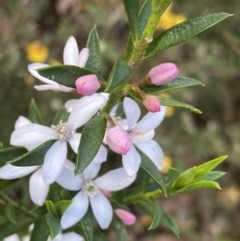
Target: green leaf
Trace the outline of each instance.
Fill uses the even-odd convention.
[[[201,178],[199,179],[201,180],[208,181],[212,181],[216,180],[220,178],[226,174],[225,172],[217,171],[211,171],[211,172],[207,174]]]
[[[52,124],[54,125],[58,125],[60,121],[66,122],[68,118],[69,114],[66,110],[65,106],[64,108],[63,106],[56,114],[53,120]]]
[[[29,106],[29,119],[32,123],[43,124],[43,121],[41,115],[35,102],[34,99],[32,99]]]
[[[93,229],[94,225],[93,224],[92,214],[89,209],[88,211],[82,219],[81,218],[80,224],[83,231],[84,235],[86,241],[93,241]]]
[[[133,38],[134,42],[138,40],[138,16],[139,4],[139,0],[130,0],[132,1],[127,0],[123,0],[123,2],[128,19],[129,24]]]
[[[126,50],[125,59],[124,57],[125,62],[129,62],[133,52],[134,48],[133,39],[132,41],[132,37],[130,34],[129,37]]]
[[[78,67],[79,66],[67,65],[58,65],[56,66],[46,67],[38,69],[37,70],[38,73],[42,76],[50,80],[52,80],[62,85],[69,87],[76,88],[75,83],[75,82],[77,79],[78,78],[86,75],[93,74],[97,75],[97,74],[87,69]],[[98,77],[101,81],[103,79],[98,75]]]
[[[58,211],[56,205],[50,200],[46,200],[45,203],[45,205],[49,213],[53,216],[57,216],[58,215]]]
[[[31,151],[24,154],[18,157],[13,159],[14,160],[9,161],[9,163],[15,166],[33,166],[42,165],[43,163],[45,154],[51,146],[55,141],[56,140],[50,140],[40,145],[36,148]]]
[[[143,153],[139,150],[138,151],[141,157],[141,168],[143,168],[152,178],[158,185],[165,195],[166,195],[166,189],[165,184],[162,177],[160,172],[152,161]]]
[[[0,150],[4,148],[2,141],[1,143],[0,141]]]
[[[89,48],[90,52],[90,56],[85,67],[85,68],[90,70],[100,75],[100,76],[102,75],[101,70],[102,72],[102,61],[101,56],[100,43],[98,34],[97,30],[96,25],[95,25],[89,34],[87,44],[87,48]]]
[[[165,212],[161,221],[161,224],[172,231],[178,238],[180,234],[180,233],[179,229],[177,225],[175,223],[171,218],[172,217],[168,216]]]
[[[188,87],[197,86],[205,86],[201,82],[195,79],[190,78],[186,77],[179,76],[177,77],[166,84],[159,86],[145,86],[141,88],[145,93],[150,94],[155,94],[168,91],[171,90]]]
[[[60,231],[61,233],[61,228],[60,221],[52,215],[48,213],[48,215],[47,213],[45,217],[46,219],[46,220],[49,230],[50,235],[53,240],[59,233]]]
[[[176,107],[183,108],[189,111],[200,114],[203,113],[198,109],[197,109],[194,107],[188,104],[181,102],[179,102],[170,98],[163,97],[161,96],[156,96],[158,97],[161,104],[161,105],[166,106],[171,106]]]
[[[46,241],[49,235],[48,225],[44,216],[43,216],[35,222],[34,225],[33,232],[32,230],[30,241]]]
[[[154,211],[153,210],[152,222],[148,229],[150,230],[155,228],[159,226],[163,217],[164,213],[162,208],[159,204],[156,199],[151,200],[153,201]]]
[[[115,215],[114,214],[113,219],[111,225],[111,226],[113,230],[116,235],[117,239],[117,241],[127,241],[127,235],[126,228],[125,226],[119,218]]]
[[[183,42],[200,33],[231,16],[233,15],[226,13],[215,13],[213,14],[208,14],[210,15],[190,19],[173,27],[166,31],[161,34],[150,43],[147,49],[145,54],[145,58],[156,54],[162,51],[163,50],[176,45]]]
[[[142,168],[141,170],[140,168],[139,175],[139,182],[140,180],[139,186],[142,192],[144,192],[149,182],[150,176],[148,173],[149,172],[144,171],[146,170]]]
[[[62,216],[64,212],[65,212],[72,202],[72,200],[64,200],[57,202],[55,205],[55,206],[57,210],[58,215],[61,216]]]
[[[5,206],[4,213],[5,211],[5,215],[10,222],[15,223],[16,223],[16,216],[15,207],[10,203],[9,203]]]
[[[19,180],[16,179],[14,180],[0,180],[0,190],[4,189],[5,188],[12,185],[13,184],[17,181]]]
[[[122,60],[117,60],[117,61],[112,69],[108,79],[107,85],[105,91],[108,91],[113,89],[117,86],[121,84],[127,80],[130,76],[132,72],[132,68],[125,62]]]
[[[97,229],[94,233],[94,236],[97,237],[97,241],[109,241],[108,237],[103,233],[98,230]]]
[[[104,117],[100,116],[95,116],[94,118],[87,123],[83,129],[83,131],[81,137],[81,141],[79,146],[78,151],[75,170],[75,174],[81,173],[91,162],[96,155],[102,143],[104,136],[106,128],[106,120]]]
[[[28,151],[24,148],[20,147],[8,147],[10,148],[0,149],[0,167],[6,164],[6,162],[10,161],[15,158],[21,156]]]
[[[168,174],[170,179],[171,183],[174,183],[176,179],[180,176],[180,172],[176,169],[170,167],[169,170]]]

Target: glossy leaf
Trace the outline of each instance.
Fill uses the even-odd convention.
[[[93,241],[93,226],[94,228],[92,214],[89,209],[88,211],[85,215],[81,220],[80,223],[82,231],[83,231],[84,235],[86,241]]]
[[[145,170],[152,178],[158,185],[159,187],[163,192],[166,196],[166,189],[165,184],[160,172],[152,161],[143,153],[139,150],[138,151],[141,157],[141,168]]]
[[[140,187],[142,192],[144,192],[149,182],[150,176],[148,173],[149,172],[144,171],[146,170],[142,168],[141,170],[140,168],[139,175],[139,183],[140,181],[139,186]]]
[[[41,115],[35,102],[34,99],[32,99],[29,106],[29,120],[33,123],[43,124],[43,121]]]
[[[101,70],[102,72],[102,61],[101,56],[100,43],[98,34],[96,26],[94,26],[89,34],[87,42],[87,48],[89,48],[90,52],[90,56],[86,64],[85,68],[90,70],[100,75],[100,76],[102,75]]]
[[[201,178],[199,179],[201,180],[208,181],[212,181],[216,180],[220,178],[226,174],[225,172],[217,171],[211,171],[211,172],[205,175]]]
[[[171,106],[176,107],[183,108],[189,111],[200,114],[203,113],[200,110],[188,104],[174,100],[173,99],[160,96],[158,96],[159,100],[161,104],[161,105],[166,106]]]
[[[49,231],[51,238],[54,239],[61,231],[61,227],[60,222],[57,218],[52,215],[48,213],[49,214],[45,214],[47,215],[45,216]]]
[[[77,174],[82,172],[91,162],[96,155],[99,149],[105,134],[106,126],[106,120],[104,117],[100,116],[95,116],[94,118],[87,123],[83,129],[83,130],[77,156],[75,172]]]
[[[57,202],[55,205],[55,206],[57,210],[58,215],[61,216],[62,216],[64,212],[65,212],[72,202],[72,200],[64,200]]]
[[[123,0],[124,8],[125,6],[125,11],[127,15],[129,24],[133,38],[134,41],[137,41],[138,39],[138,18],[139,4],[139,0],[130,0],[132,1],[127,0]]]
[[[37,220],[34,224],[34,227],[31,233],[31,236],[30,241],[46,241],[49,235],[48,225],[44,216],[43,216]]]
[[[67,108],[63,107],[61,108],[60,108],[58,112],[56,114],[53,120],[52,124],[54,125],[58,125],[60,121],[66,122],[68,118],[69,114],[66,110],[66,109]]]
[[[129,62],[134,49],[134,45],[133,42],[132,37],[130,34],[128,41],[126,49],[126,52],[124,60],[127,62]]]
[[[174,183],[177,178],[179,177],[180,173],[178,170],[170,167],[169,170],[168,174],[170,179],[171,183]]]
[[[162,208],[159,204],[156,199],[153,199],[153,203],[154,209],[152,218],[152,222],[148,229],[150,230],[155,228],[159,226],[163,217],[164,213]]]
[[[178,238],[180,234],[180,233],[179,229],[175,222],[172,219],[172,218],[165,213],[164,213],[163,217],[161,221],[161,224],[172,231]]]
[[[15,166],[33,166],[42,165],[43,163],[45,154],[51,146],[55,141],[56,140],[50,140],[40,145],[36,148],[31,151],[24,154],[18,157],[13,159],[14,160],[9,161],[9,163]]]
[[[117,61],[112,69],[108,79],[107,85],[105,91],[108,91],[113,89],[117,86],[128,80],[132,72],[132,68],[125,62],[122,60],[117,60]]]
[[[117,240],[118,241],[127,241],[127,233],[126,228],[125,226],[119,218],[115,215],[114,214],[113,219],[111,225],[112,228],[116,236]]]
[[[67,65],[55,65],[57,66],[46,67],[38,69],[37,70],[38,73],[42,76],[46,78],[54,81],[62,85],[74,88],[76,87],[75,85],[75,81],[80,77],[91,74],[97,74],[87,69],[78,67],[79,66]],[[99,76],[97,77],[101,80],[102,78]]]
[[[56,206],[51,200],[46,200],[45,203],[45,205],[50,215],[51,214],[53,216],[57,216],[58,214]]]
[[[215,13],[213,14],[208,14],[210,15],[190,19],[173,27],[166,31],[161,34],[150,43],[147,49],[145,54],[145,58],[156,54],[160,52],[165,49],[169,48],[183,42],[215,25],[220,22],[233,15],[226,13]]]
[[[166,84],[159,86],[152,86],[154,85],[145,86],[141,88],[145,93],[150,94],[155,94],[168,91],[171,90],[188,87],[199,86],[204,86],[204,84],[199,81],[198,80],[186,77],[179,76],[177,77]]]
[[[11,161],[13,159],[23,155],[23,154],[27,152],[28,151],[24,148],[20,147],[8,147],[10,148],[0,149],[0,167],[4,165],[5,164],[7,163],[5,162]]]
[[[97,241],[109,241],[108,237],[103,233],[98,230],[94,232],[94,236],[97,237]]]

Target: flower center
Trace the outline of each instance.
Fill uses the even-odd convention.
[[[92,180],[85,180],[82,185],[82,189],[85,195],[86,195],[91,198],[95,196],[98,192],[100,192],[99,188],[96,185]]]
[[[56,131],[56,135],[58,139],[63,140],[68,140],[70,137],[72,133],[72,132],[68,126],[61,120],[58,125],[52,125],[51,128],[52,128]]]

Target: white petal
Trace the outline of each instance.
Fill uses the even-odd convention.
[[[89,50],[88,48],[83,48],[80,53],[78,59],[78,63],[76,64],[80,67],[84,67],[85,66],[90,55]]]
[[[31,200],[36,204],[40,206],[41,206],[44,204],[44,200],[45,202],[49,190],[49,186],[45,183],[42,177],[42,168],[39,168],[37,171],[32,174],[29,180],[29,188]]]
[[[49,149],[46,153],[44,158],[43,169],[43,178],[47,185],[48,184],[49,185],[53,183],[57,178],[61,172],[63,168],[64,164],[66,160],[67,154],[67,143],[64,141],[59,141],[56,141]]]
[[[105,162],[107,158],[107,149],[102,145],[101,145],[97,153],[92,162],[100,164],[103,162]]]
[[[142,132],[136,133],[132,133],[134,132],[129,133],[130,135],[130,136],[132,143],[136,144],[145,142],[152,139],[153,138],[155,134],[155,130],[154,129],[150,129],[152,130],[146,132],[140,133]]]
[[[10,180],[15,179],[26,176],[35,171],[40,166],[30,166],[22,167],[14,166],[10,164],[5,164],[4,166],[0,168],[0,179]]]
[[[80,190],[82,182],[82,180],[78,174],[76,177],[73,170],[69,170],[68,168],[64,167],[62,171],[58,177],[56,181],[59,185],[68,190],[76,191]]]
[[[63,229],[66,229],[74,225],[79,221],[83,218],[82,217],[86,214],[89,204],[89,201],[87,196],[81,191],[73,198],[73,201],[64,213],[61,219],[61,225]]]
[[[12,234],[14,235],[11,235],[3,239],[3,241],[20,241],[20,239],[18,235],[16,234]]]
[[[78,102],[79,103],[75,103],[74,107],[68,119],[67,124],[72,128],[70,129],[75,130],[86,123],[97,113],[104,103],[105,101],[105,97],[99,94],[95,94],[91,96],[86,96],[81,98]]]
[[[136,123],[140,117],[141,113],[140,109],[137,103],[133,100],[131,98],[125,97],[123,103],[124,112],[125,112],[129,128],[132,128]]]
[[[74,152],[77,153],[78,151],[78,147],[80,142],[81,134],[77,133],[73,133],[69,139],[68,140],[69,143]]]
[[[65,107],[68,113],[69,111],[69,114],[72,110],[74,106],[74,105],[78,103],[79,99],[70,99],[72,100],[68,100],[65,104]]]
[[[117,120],[117,124],[121,126],[123,129],[127,131],[129,128],[128,123],[126,119],[119,119],[121,120]]]
[[[64,167],[68,168],[70,170],[74,171],[75,167],[75,163],[71,162],[70,160],[66,159],[66,161],[64,165]]]
[[[159,169],[161,169],[164,156],[163,152],[161,148],[157,142],[153,140],[149,140],[149,141],[144,143],[138,144],[136,144],[137,148],[139,149],[150,158],[157,167]]]
[[[47,84],[49,85],[35,85],[34,88],[39,91],[52,90],[56,90],[60,91],[60,89],[59,85],[51,85]]]
[[[63,61],[65,65],[77,65],[77,64],[79,53],[78,47],[76,39],[72,36],[70,36],[67,41],[64,48],[63,55]]]
[[[29,124],[21,127],[17,129],[12,133],[10,141],[11,145],[16,146],[24,146],[39,145],[47,141],[54,139],[56,139],[55,130],[52,129],[52,128],[33,123]]]
[[[136,178],[136,175],[129,177],[125,171],[124,168],[120,168],[113,170],[94,180],[95,184],[101,189],[112,191],[116,191],[124,189],[126,187],[127,187],[133,183]]]
[[[122,160],[123,166],[125,170],[129,177],[134,175],[138,172],[141,162],[141,158],[139,154],[133,145],[132,146],[130,150],[126,155],[122,155]]]
[[[112,206],[111,205],[107,198],[101,193],[97,193],[94,197],[90,198],[90,201],[93,213],[99,225],[102,229],[107,229],[109,226],[112,220],[113,214]]]
[[[21,116],[20,115],[15,123],[14,128],[17,129],[23,126],[30,124],[31,122],[28,118]]]
[[[166,107],[165,106],[161,106],[161,110],[160,112],[152,113],[150,112],[143,117],[136,125],[133,129],[134,132],[139,132],[137,131],[145,132],[150,131],[148,130],[154,129],[160,125],[163,120],[165,116]]]
[[[58,86],[58,84],[54,81],[48,79],[40,75],[36,70],[41,68],[48,67],[49,67],[49,65],[40,63],[32,63],[34,64],[29,64],[28,67],[29,72],[35,77],[43,82],[47,84],[52,85]]]
[[[97,175],[101,167],[101,166],[102,165],[97,163],[91,162],[83,172],[83,176],[85,180],[92,179]]]
[[[60,91],[65,92],[70,92],[76,89],[73,89],[75,88],[65,86],[60,84],[59,85]]]
[[[84,238],[78,234],[74,232],[70,232],[62,234],[62,236],[61,241],[84,241]]]

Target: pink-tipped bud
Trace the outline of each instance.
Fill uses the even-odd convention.
[[[136,221],[136,217],[131,213],[125,210],[121,209],[117,209],[113,211],[115,212],[115,213],[121,220],[125,225],[133,225]]]
[[[128,153],[132,146],[132,143],[129,135],[122,127],[117,125],[107,130],[107,134],[106,141],[110,149],[119,154],[123,154],[124,155]]]
[[[156,112],[160,112],[160,102],[159,100],[156,96],[152,95],[146,95],[143,100],[143,103],[145,107],[146,107],[148,111],[154,113]]]
[[[98,80],[96,75],[92,74],[90,75],[88,75],[80,77],[75,81],[76,88],[78,93],[85,96],[90,96],[94,94],[100,87],[100,84]]]
[[[110,196],[112,192],[108,190],[101,189],[101,192],[105,195],[103,196],[109,197]]]
[[[161,64],[153,68],[149,71],[148,75],[152,84],[158,86],[167,83],[173,79],[178,75],[179,71],[177,66],[173,63],[163,63],[165,64]]]

